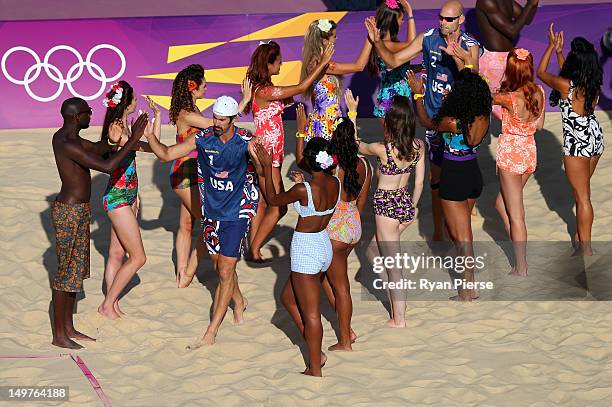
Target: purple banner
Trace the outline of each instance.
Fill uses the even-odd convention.
[[[150,95],[163,107],[168,106],[173,74],[188,64],[200,62],[207,70],[208,91],[200,106],[205,110],[217,96],[227,94],[240,98],[240,82],[253,51],[260,40],[275,39],[282,47],[283,67],[275,83],[282,85],[295,83],[298,79],[304,30],[309,22],[318,18],[330,18],[339,22],[335,61],[351,61],[358,55],[366,35],[363,20],[373,12],[330,12],[326,13],[142,18],[11,22],[0,23],[0,54],[1,58],[0,85],[4,101],[0,107],[0,128],[24,128],[57,127],[61,122],[59,108],[63,100],[72,96],[83,96],[94,109],[93,124],[100,124],[104,116],[103,97],[109,86],[118,79],[125,79],[135,88],[136,94]],[[565,31],[566,51],[572,38],[580,35],[595,43],[600,52],[600,38],[608,27],[612,4],[593,4],[589,5],[561,5],[540,7],[534,22],[523,30],[519,45],[532,51],[538,62],[547,44],[547,29],[550,22],[555,22],[555,29]],[[379,81],[364,72],[344,77],[343,84],[361,97],[360,116],[371,116],[373,100]],[[438,10],[416,10],[415,17],[418,32],[437,26]],[[602,57],[605,72],[600,107],[612,111],[611,67]],[[473,10],[467,10],[467,31],[477,32]],[[551,61],[551,70],[558,71],[554,57]]]

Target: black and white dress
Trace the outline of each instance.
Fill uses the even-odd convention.
[[[562,115],[563,134],[564,140],[563,150],[565,156],[591,157],[601,155],[604,150],[603,133],[599,122],[594,113],[584,116],[579,115],[573,110],[572,103],[574,88],[574,84],[570,82],[569,94],[567,99],[561,99],[559,104]]]

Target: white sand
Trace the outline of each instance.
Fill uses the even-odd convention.
[[[380,302],[362,300],[360,283],[352,279],[359,267],[359,259],[352,253],[349,266],[354,304],[353,328],[359,336],[352,353],[330,353],[322,380],[302,376],[303,362],[299,349],[289,338],[299,338],[277,296],[290,271],[286,255],[269,268],[251,269],[243,262],[239,263],[240,286],[250,301],[244,326],[232,326],[230,314],[221,327],[216,346],[189,352],[184,347],[196,340],[208,323],[212,294],[217,282],[208,260],[201,265],[197,280],[186,290],[175,289],[172,252],[178,216],[178,200],[168,186],[168,165],[155,161],[151,155],[139,154],[138,168],[142,206],[142,234],[148,259],[131,291],[122,299],[122,308],[128,315],[116,323],[100,317],[95,310],[102,300],[103,265],[108,246],[110,224],[102,208],[100,199],[108,177],[93,172],[91,278],[85,282],[87,296],[79,302],[75,322],[78,329],[99,339],[77,353],[84,358],[115,406],[246,405],[286,406],[301,405],[486,405],[491,406],[612,405],[612,304],[605,302],[581,301],[453,303],[445,301],[408,303],[408,327],[403,330],[384,329],[385,309]],[[0,131],[0,354],[52,354],[67,353],[50,345],[51,333],[48,311],[50,296],[48,273],[56,269],[49,204],[60,188],[50,143],[53,130]],[[524,188],[529,240],[569,241],[566,222],[572,221],[572,198],[561,164],[560,114],[548,114],[545,131],[537,135],[540,156],[538,173]],[[54,360],[0,360],[0,385],[70,385],[70,401],[66,405],[102,405],[86,380],[69,358]],[[503,229],[492,205],[498,188],[493,161],[496,143],[496,138],[482,150],[480,163],[487,183],[472,224],[476,241],[503,237]],[[592,180],[592,198],[596,213],[592,239],[612,241],[611,162],[605,153]],[[286,254],[297,216],[290,210],[263,253]],[[419,220],[402,237],[407,240],[421,240],[431,233],[429,190],[425,188]],[[328,319],[324,318],[324,348],[335,343],[335,335]],[[368,205],[364,222],[364,236],[373,234],[373,216]],[[291,137],[294,123],[286,123],[287,152],[292,151]],[[610,135],[610,118],[604,113],[599,114],[606,135]],[[164,140],[171,144],[174,129],[164,126]],[[371,136],[378,123],[361,121]],[[84,133],[94,139],[100,131],[94,127]],[[283,169],[285,175],[294,159],[290,153]],[[336,323],[327,305],[323,314]],[[485,224],[482,215],[492,218]]]

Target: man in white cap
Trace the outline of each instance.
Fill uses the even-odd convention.
[[[236,271],[236,265],[248,241],[247,236],[250,221],[256,212],[259,194],[254,163],[249,157],[256,157],[252,147],[254,142],[253,136],[248,130],[234,126],[238,110],[238,103],[230,96],[220,96],[213,105],[213,126],[202,130],[187,138],[183,142],[169,147],[163,144],[153,135],[146,134],[152,150],[162,161],[171,161],[197,150],[198,177],[202,208],[202,225],[204,241],[211,256],[213,265],[219,277],[219,285],[216,290],[211,322],[201,340],[188,348],[192,349],[214,344],[217,333],[232,299],[234,303],[234,322],[238,324],[242,322],[242,314],[248,302],[239,289]]]

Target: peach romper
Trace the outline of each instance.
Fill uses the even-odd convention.
[[[496,162],[497,168],[519,175],[535,173],[537,162],[537,153],[534,135],[537,129],[537,124],[539,117],[532,121],[524,121],[517,115],[516,93],[513,92],[509,94],[512,105],[512,113],[506,109],[502,109],[502,131],[499,137],[496,158]],[[543,87],[539,86],[540,90],[544,93]]]

